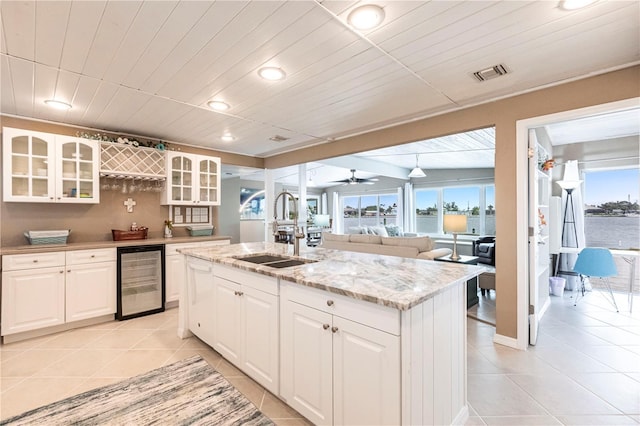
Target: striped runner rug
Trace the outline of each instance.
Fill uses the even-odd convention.
[[[264,415],[246,398],[204,360],[197,355],[131,378],[124,381],[85,392],[21,414],[0,422],[0,425],[150,425],[274,425],[272,421]]]

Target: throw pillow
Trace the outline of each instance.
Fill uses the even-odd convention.
[[[373,235],[376,235],[384,237],[388,237],[387,229],[383,226],[369,226],[368,229],[369,233]]]
[[[394,237],[401,236],[402,231],[398,225],[385,225],[386,230],[389,237]]]
[[[365,226],[353,226],[348,228],[348,233],[351,234],[367,234],[367,227]]]

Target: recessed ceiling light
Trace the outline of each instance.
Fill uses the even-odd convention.
[[[384,10],[379,6],[372,4],[364,5],[356,8],[349,13],[347,20],[353,27],[359,30],[367,30],[372,29],[380,25],[384,19],[385,15]]]
[[[54,100],[44,100],[45,104],[54,108],[61,110],[68,110],[72,108],[72,105],[62,101]]]
[[[574,10],[582,8],[587,6],[595,1],[596,0],[561,0],[559,6],[560,8],[566,10]]]
[[[281,68],[275,67],[263,67],[258,70],[258,74],[264,79],[272,81],[276,81],[281,80],[285,78],[286,74]]]
[[[224,111],[229,109],[230,105],[222,101],[218,100],[213,100],[208,102],[208,106],[212,109],[218,111]]]
[[[231,142],[235,140],[235,137],[228,133],[221,136],[221,140],[225,142]]]

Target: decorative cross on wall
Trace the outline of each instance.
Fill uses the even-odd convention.
[[[133,213],[133,208],[136,204],[136,203],[132,198],[128,198],[123,204],[126,206],[128,214],[129,213]]]

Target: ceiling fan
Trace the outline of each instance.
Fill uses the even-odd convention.
[[[334,181],[335,182],[341,182],[345,185],[362,184],[367,184],[371,185],[378,181],[378,179],[376,178],[367,179],[365,178],[356,178],[355,175],[356,170],[355,169],[351,169],[352,176],[350,178]]]

